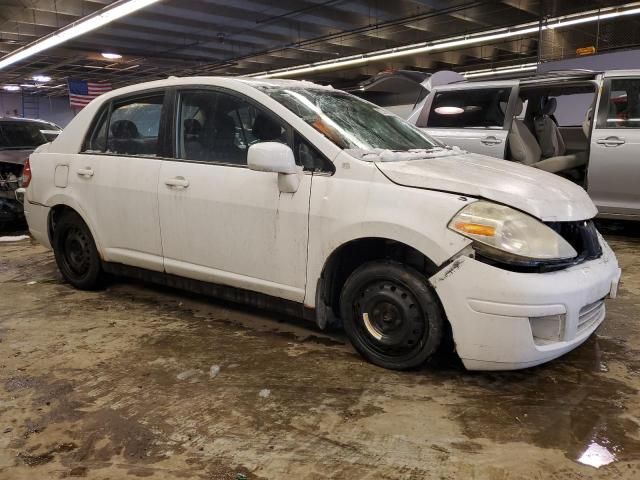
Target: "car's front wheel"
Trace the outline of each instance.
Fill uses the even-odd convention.
[[[373,261],[360,266],[349,276],[343,288],[340,300],[341,314],[347,335],[358,352],[371,362],[385,368],[400,370],[412,368],[422,365],[428,358],[434,354],[442,342],[445,318],[437,298],[424,275],[412,268],[396,262],[388,261]]]
[[[89,229],[80,216],[74,212],[66,212],[57,220],[53,235],[53,249],[57,265],[65,280],[78,289],[89,290],[99,287],[102,275],[101,261],[93,238]]]

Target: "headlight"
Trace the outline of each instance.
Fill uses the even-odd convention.
[[[475,241],[485,255],[499,260],[526,264],[531,261],[541,261],[564,260],[576,257],[578,254],[572,246],[552,229],[533,217],[506,206],[485,201],[479,201],[471,204],[461,210],[449,223],[449,228]]]

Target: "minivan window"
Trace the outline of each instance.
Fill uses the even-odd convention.
[[[236,165],[246,165],[248,148],[253,144],[266,141],[273,141],[287,143],[287,132],[285,127],[270,115],[243,99],[223,92],[203,91],[183,92],[180,97],[178,127],[178,158],[189,160]]]
[[[426,128],[503,128],[505,119],[505,112],[509,99],[511,88],[485,88],[481,89],[466,89],[462,90],[437,92],[432,102]]]
[[[272,85],[261,85],[256,87],[273,98],[302,119],[341,148],[367,150],[379,149],[403,151],[414,149],[429,149],[441,145],[420,130],[389,111],[347,93],[326,88],[314,88],[284,87]]]
[[[42,133],[40,124],[34,122],[18,121],[14,122],[8,121],[4,121],[0,123],[0,149],[32,149],[48,141],[44,134]]]
[[[127,155],[156,156],[158,151],[158,135],[164,98],[164,94],[155,94],[145,97],[139,97],[114,104],[111,112],[107,134],[107,153],[113,153]],[[98,129],[98,146],[99,146],[100,133]]]
[[[597,128],[605,129],[628,128],[640,128],[640,79],[612,79],[607,101],[600,110],[602,114],[598,116]]]

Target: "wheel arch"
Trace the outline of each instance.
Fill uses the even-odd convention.
[[[50,244],[53,246],[53,235],[55,228],[55,220],[62,214],[66,212],[73,212],[79,216],[88,227],[99,254],[102,259],[104,259],[100,242],[95,230],[80,206],[76,202],[65,199],[65,201],[58,200],[50,203],[53,205],[50,208],[47,220],[47,233]]]
[[[315,286],[315,299],[316,321],[320,328],[324,328],[329,324],[340,323],[339,314],[339,301],[340,293],[347,279],[360,265],[373,260],[393,260],[410,266],[429,277],[438,271],[438,264],[414,246],[394,239],[381,236],[367,236],[352,239],[339,245],[327,256]]]

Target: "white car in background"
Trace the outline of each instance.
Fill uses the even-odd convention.
[[[64,278],[79,289],[97,288],[104,272],[125,274],[259,306],[267,306],[315,320],[320,327],[341,321],[354,347],[367,359],[386,368],[405,369],[421,365],[439,349],[445,335],[451,332],[457,352],[468,369],[515,369],[536,365],[558,357],[584,342],[605,319],[605,299],[614,296],[620,275],[616,257],[592,224],[597,210],[582,188],[557,176],[520,165],[444,147],[424,133],[381,108],[342,92],[305,82],[205,77],[168,79],[120,89],[101,96],[82,110],[54,142],[41,147],[31,156],[25,209],[32,236],[52,250]]]

